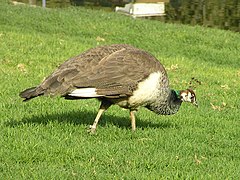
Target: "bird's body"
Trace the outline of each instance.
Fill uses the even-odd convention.
[[[66,61],[61,65],[37,87],[30,88],[20,93],[20,96],[26,100],[42,95],[47,95],[52,96],[59,95],[68,99],[98,98],[102,103],[98,115],[95,120],[96,125],[103,111],[105,111],[111,104],[116,104],[124,108],[130,109],[132,122],[132,126],[135,119],[133,112],[137,110],[141,105],[159,114],[173,114],[177,112],[180,106],[182,101],[180,98],[179,94],[169,88],[169,84],[167,74],[162,64],[153,56],[147,52],[128,45],[118,44],[114,45],[102,46],[91,49],[77,56]],[[93,125],[92,129],[95,130],[96,126]]]

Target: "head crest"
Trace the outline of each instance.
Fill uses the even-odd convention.
[[[189,83],[189,89],[195,89],[197,86],[202,84],[203,83],[194,77],[192,77]]]

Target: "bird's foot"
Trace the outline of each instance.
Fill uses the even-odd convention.
[[[90,126],[88,130],[88,133],[93,134],[97,133],[96,132],[96,127],[95,127],[91,125]]]

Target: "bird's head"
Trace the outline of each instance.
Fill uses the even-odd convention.
[[[179,91],[178,92],[177,94],[179,98],[182,102],[189,102],[193,104],[194,106],[198,107],[197,101],[196,100],[196,96],[195,92],[191,89],[188,89]]]

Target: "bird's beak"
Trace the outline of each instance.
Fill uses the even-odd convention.
[[[193,105],[198,108],[198,104],[196,100],[195,102],[194,100]]]

